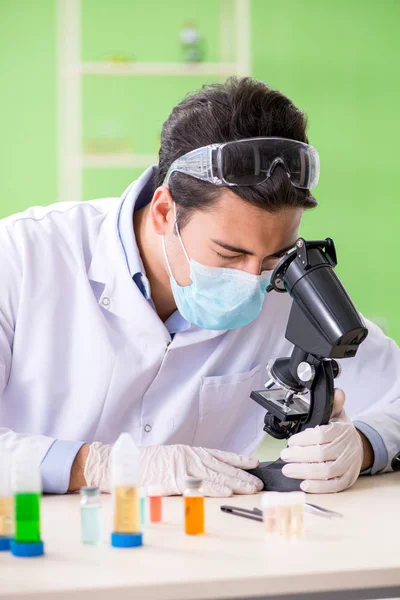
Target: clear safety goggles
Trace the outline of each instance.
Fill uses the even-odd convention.
[[[279,164],[283,166],[292,184],[296,187],[304,189],[314,188],[318,183],[320,168],[319,153],[311,146],[305,143],[289,139],[277,137],[258,137],[217,144],[213,144],[193,150],[174,161],[168,171],[163,185],[168,186],[171,175],[176,171],[217,185],[232,186],[250,186],[259,184],[267,180],[271,175],[275,167]]]

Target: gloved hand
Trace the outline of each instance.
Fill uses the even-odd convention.
[[[308,429],[292,436],[288,441],[288,447],[281,452],[281,459],[290,464],[283,466],[282,472],[288,477],[305,480],[301,483],[301,489],[306,492],[313,493],[329,493],[341,491],[351,486],[358,478],[363,460],[363,447],[361,437],[343,409],[345,398],[344,391],[335,388],[334,405],[329,424]]]
[[[259,464],[259,460],[255,457],[236,454],[222,451],[182,445],[163,445],[140,448],[140,455],[141,486],[160,485],[164,491],[164,495],[181,495],[186,487],[185,481],[189,477],[201,478],[203,482],[202,486],[206,496],[219,497],[227,497],[233,494],[252,494],[263,489],[263,484],[259,479],[243,470],[256,468]],[[110,492],[109,468],[112,445],[104,445],[94,441],[91,445],[84,472],[87,485],[98,485],[101,491]]]

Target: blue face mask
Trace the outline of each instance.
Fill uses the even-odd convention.
[[[248,324],[258,316],[262,307],[272,271],[264,271],[259,275],[253,275],[241,270],[227,268],[206,266],[195,261],[188,256],[177,227],[175,227],[184,253],[190,267],[191,284],[187,286],[179,286],[172,273],[166,252],[164,236],[162,238],[163,249],[170,277],[171,286],[176,305],[182,316],[191,323],[203,329],[220,330],[232,330]]]

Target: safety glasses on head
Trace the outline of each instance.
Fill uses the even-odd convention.
[[[163,185],[168,186],[172,173],[179,172],[217,185],[230,186],[250,186],[259,184],[267,180],[271,175],[275,167],[279,164],[283,166],[293,186],[303,189],[312,189],[318,184],[320,165],[318,152],[311,146],[305,143],[289,139],[277,137],[258,137],[217,144],[213,144],[193,150],[174,161],[168,171]]]

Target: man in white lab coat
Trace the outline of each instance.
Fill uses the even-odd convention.
[[[159,166],[150,168],[120,198],[34,208],[0,222],[0,441],[5,448],[41,465],[44,491],[56,493],[75,490],[86,483],[109,490],[108,467],[111,446],[121,432],[128,431],[141,449],[142,484],[162,483],[165,494],[181,494],[187,476],[202,477],[206,494],[217,496],[256,492],[262,483],[244,470],[257,466],[258,460],[250,455],[263,439],[264,410],[249,398],[251,390],[262,388],[269,359],[290,354],[292,346],[284,337],[291,301],[289,295],[265,294],[270,272],[296,240],[303,212],[317,204],[310,192],[318,178],[318,156],[306,138],[304,115],[281,93],[249,78],[206,87],[176,106],[163,127]],[[338,392],[334,418],[329,425],[293,436],[284,454],[286,474],[304,479],[303,488],[309,491],[337,491],[352,484],[362,469],[389,470],[399,437],[400,350],[370,322],[369,336],[354,359],[343,361],[341,385],[347,396],[347,413],[352,416],[367,410],[354,427],[342,409],[343,397]],[[248,143],[230,145],[223,151],[209,145],[249,139]]]

